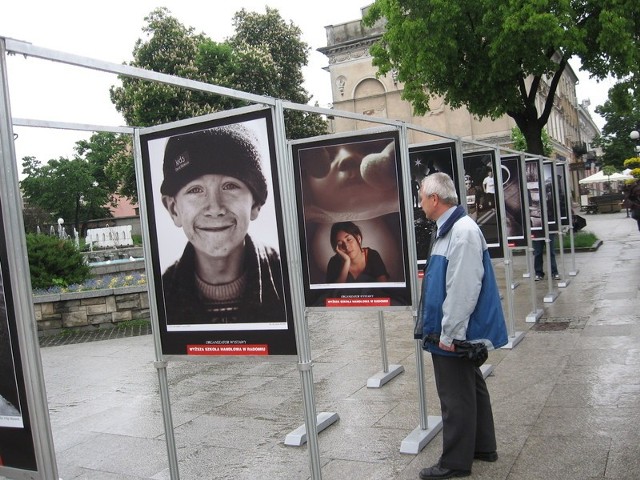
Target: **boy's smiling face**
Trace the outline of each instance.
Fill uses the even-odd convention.
[[[245,183],[234,177],[217,174],[206,174],[191,181],[185,185],[173,196],[163,195],[163,203],[170,214],[175,225],[182,228],[186,236],[198,252],[214,258],[226,257],[232,252],[242,249],[250,222],[257,218],[261,207],[254,204],[252,192]]]

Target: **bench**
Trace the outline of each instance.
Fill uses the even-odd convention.
[[[621,211],[621,203],[625,195],[621,194],[608,194],[589,198],[589,204],[585,207],[585,211],[587,214],[604,213],[616,213]]]

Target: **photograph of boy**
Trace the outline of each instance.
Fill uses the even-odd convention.
[[[242,124],[237,123],[170,137],[164,150],[162,184],[160,189],[162,204],[174,225],[183,231],[188,241],[179,259],[164,271],[162,278],[167,325],[219,324],[242,323],[286,322],[282,268],[279,252],[276,248],[262,244],[255,236],[248,233],[250,224],[258,218],[269,194],[269,187],[263,171],[271,166],[262,156],[253,132]],[[158,231],[159,242],[163,240],[164,232]],[[273,224],[270,230],[278,230]]]

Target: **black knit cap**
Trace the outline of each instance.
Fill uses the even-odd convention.
[[[247,185],[253,194],[254,202],[259,205],[264,205],[268,194],[266,180],[263,174],[261,164],[261,157],[255,145],[256,141],[250,131],[240,124],[234,124],[191,133],[170,137],[165,148],[163,167],[164,180],[161,186],[161,194],[173,196],[187,183],[205,174],[217,174],[229,176],[239,179]]]

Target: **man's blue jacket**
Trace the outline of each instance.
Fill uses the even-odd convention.
[[[444,344],[450,345],[454,339],[485,343],[488,349],[503,347],[509,341],[498,288],[485,239],[477,224],[467,216],[461,205],[444,214],[451,213],[443,225],[439,226],[437,236],[428,263],[423,282],[419,313],[419,320],[423,325],[422,333],[424,338],[428,335],[436,334]],[[425,342],[425,349],[435,354],[454,356],[455,353],[442,350],[437,346]]]

